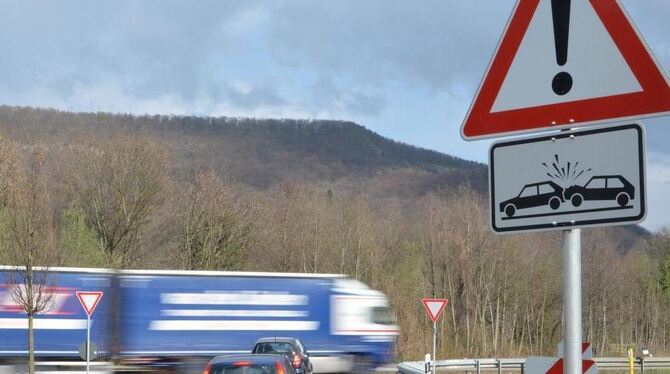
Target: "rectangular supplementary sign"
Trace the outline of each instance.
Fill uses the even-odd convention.
[[[646,214],[644,151],[644,132],[641,124],[624,125],[582,130],[567,131],[554,135],[497,142],[491,146],[489,154],[489,175],[492,229],[499,233],[559,229],[590,226],[601,226],[641,222]]]

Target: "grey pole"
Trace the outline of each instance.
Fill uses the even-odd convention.
[[[435,374],[436,372],[436,348],[437,330],[437,326],[436,321],[434,321],[433,332],[433,356],[432,358],[433,362],[432,369],[432,373]]]
[[[87,329],[86,350],[86,373],[89,374],[90,352],[90,314],[89,316],[87,312]]]
[[[563,296],[564,312],[564,374],[582,374],[582,316],[581,293],[581,229],[571,229],[563,232],[564,245],[563,246],[563,256],[564,292]]]

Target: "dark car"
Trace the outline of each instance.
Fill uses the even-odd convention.
[[[265,354],[261,355],[253,354],[241,355],[222,356],[216,357],[209,362],[202,374],[295,374],[295,370],[286,356],[278,354]]]
[[[290,361],[297,374],[312,374],[313,368],[306,350],[303,344],[299,339],[288,337],[269,337],[259,339],[255,344],[251,354],[278,354],[285,355]]]
[[[619,206],[623,207],[627,205],[631,199],[635,199],[635,189],[633,185],[623,177],[619,175],[605,175],[601,176],[594,176],[583,186],[573,185],[565,190],[565,198],[571,201],[573,206],[578,207],[585,201],[592,200],[611,200],[616,201]]]
[[[561,204],[565,201],[563,196],[564,188],[551,181],[544,181],[525,185],[517,196],[500,203],[499,207],[500,211],[505,213],[508,217],[512,217],[518,209],[522,209],[547,205],[554,210],[559,208]]]

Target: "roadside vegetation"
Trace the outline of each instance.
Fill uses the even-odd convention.
[[[203,149],[217,140],[211,130],[185,125],[178,131],[159,126],[158,118],[140,125],[136,117],[100,115],[89,131],[74,131],[75,125],[53,126],[77,115],[25,110],[18,115],[5,107],[0,126],[5,135],[0,139],[0,263],[10,265],[45,265],[153,269],[232,270],[345,273],[385,292],[391,299],[402,332],[398,348],[400,359],[418,359],[431,350],[431,325],[420,302],[421,297],[449,297],[448,309],[439,322],[439,357],[554,355],[561,335],[561,236],[557,233],[497,236],[488,227],[488,203],[479,165],[431,152],[374,142],[347,146],[352,165],[335,157],[341,150],[326,137],[313,145],[315,157],[303,148],[297,156],[269,141],[269,135],[241,138],[243,128],[229,137],[266,144],[248,162],[230,149]],[[651,234],[637,227],[583,230],[583,274],[584,338],[592,343],[596,355],[624,355],[627,347],[646,348],[656,356],[670,353],[670,229]],[[278,141],[292,143],[290,134],[310,133],[311,127],[282,133],[280,123],[261,130],[276,132]],[[383,152],[391,152],[397,160],[388,165],[367,153],[373,143]],[[82,115],[81,129],[95,115]],[[293,161],[310,171],[291,170]],[[318,147],[338,148],[326,153]]]

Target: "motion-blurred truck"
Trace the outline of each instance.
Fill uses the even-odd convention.
[[[387,299],[383,293],[371,289],[362,283],[339,275],[317,274],[187,271],[157,271],[88,269],[80,268],[50,268],[54,280],[48,290],[53,296],[50,310],[37,316],[34,323],[36,355],[44,359],[77,359],[79,347],[86,339],[86,316],[75,295],[75,291],[103,291],[104,295],[91,318],[91,339],[96,345],[101,358],[136,364],[179,366],[189,362],[204,362],[218,355],[248,353],[257,339],[268,336],[291,336],[304,341],[315,372],[340,372],[372,368],[393,361],[398,330]],[[14,268],[5,266],[0,268],[0,360],[6,361],[27,356],[27,319],[8,291],[5,274]]]

